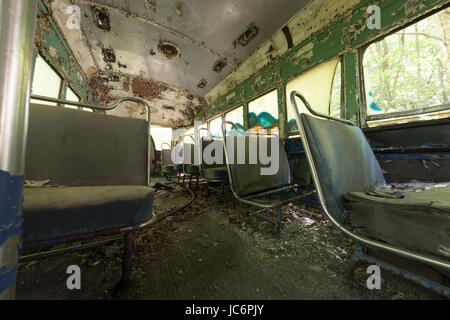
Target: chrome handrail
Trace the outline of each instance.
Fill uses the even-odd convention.
[[[297,104],[295,99],[296,97],[300,98],[307,109],[312,115],[329,120],[337,121],[348,125],[355,126],[356,126],[353,122],[344,119],[336,118],[330,116],[316,111],[311,107],[309,103],[303,95],[296,91],[293,91],[290,96],[292,106],[293,105],[298,110]]]
[[[36,100],[51,102],[59,104],[69,105],[88,108],[96,110],[101,110],[106,111],[114,109],[119,106],[123,102],[128,101],[142,104],[147,110],[147,141],[146,146],[147,150],[146,179],[146,185],[150,187],[150,180],[151,172],[150,174],[151,164],[151,151],[150,147],[151,139],[151,132],[150,134],[151,126],[151,108],[145,100],[138,98],[133,97],[129,97],[121,98],[115,101],[112,105],[108,106],[98,106],[90,104],[54,98],[37,95],[31,95],[30,98]]]
[[[170,151],[172,149],[170,145],[167,143],[161,143],[161,149],[162,147],[162,146],[167,145],[169,148]]]
[[[422,262],[422,263],[431,264],[437,267],[447,269],[445,270],[450,270],[450,262],[446,261],[393,246],[375,240],[369,239],[354,233],[341,224],[330,212],[327,206],[319,177],[317,172],[317,168],[314,160],[308,140],[305,138],[306,136],[305,130],[300,119],[300,114],[294,97],[299,97],[304,103],[306,100],[299,92],[293,91],[290,96],[292,105],[298,126],[302,136],[302,141],[315,184],[320,202],[324,211],[329,219],[342,231],[347,235],[359,242],[364,243],[369,246],[387,251],[392,252],[401,256]],[[325,116],[325,118],[342,122],[342,123],[355,125],[349,121],[346,121]],[[314,112],[313,114],[323,118],[323,116]],[[307,109],[311,112],[310,108],[308,103]]]

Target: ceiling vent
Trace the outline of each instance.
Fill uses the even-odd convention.
[[[116,57],[113,49],[111,48],[103,48],[102,51],[103,56],[106,63],[112,63],[116,62]]]
[[[202,89],[206,87],[207,85],[207,81],[204,79],[202,79],[197,86],[198,88]]]
[[[216,73],[220,73],[225,67],[227,64],[227,63],[224,59],[220,59],[214,64],[213,69]]]
[[[250,24],[252,25],[249,25],[244,33],[242,33],[238,39],[238,42],[241,46],[245,47],[244,46],[248,45],[249,42],[258,35],[259,31],[254,24]]]
[[[158,46],[158,51],[169,59],[173,59],[181,56],[181,52],[179,48],[174,44],[169,42],[161,42]]]
[[[101,30],[109,31],[111,30],[109,13],[106,9],[93,6],[91,8],[94,18],[94,22],[98,28],[103,29]]]

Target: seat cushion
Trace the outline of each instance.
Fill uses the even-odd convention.
[[[193,175],[198,175],[200,173],[200,169],[198,165],[185,164],[184,167],[184,171],[186,174]]]
[[[175,171],[174,166],[175,165],[163,165],[162,168],[164,172],[173,172]]]
[[[300,116],[300,128],[304,130],[303,143],[311,152],[312,159],[308,159],[309,165],[316,168],[318,179],[315,183],[319,183],[323,193],[323,199],[330,214],[341,223],[343,219],[343,193],[357,191],[362,192],[386,184],[380,165],[360,128],[335,121],[318,118],[303,112]]]
[[[151,188],[144,186],[93,186],[91,187],[56,187],[24,188],[23,218],[24,216],[22,241],[25,247],[42,246],[42,244],[29,244],[45,240],[63,237],[67,238],[81,234],[87,234],[97,231],[126,226],[143,222],[152,217],[153,199],[153,192]]]
[[[228,171],[227,167],[214,167],[212,168],[203,168],[203,178],[207,180],[212,180],[227,181],[228,179]]]
[[[385,188],[366,193],[360,192],[349,192],[344,195],[345,199],[344,206],[348,213],[349,222],[355,227],[360,228],[375,237],[388,243],[412,250],[444,257],[450,258],[450,187],[434,187],[423,190],[390,190]]]

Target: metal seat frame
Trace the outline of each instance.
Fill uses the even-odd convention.
[[[395,246],[379,241],[368,238],[354,232],[345,226],[336,219],[335,216],[326,205],[326,196],[323,191],[314,158],[313,158],[309,142],[303,125],[300,116],[296,100],[296,98],[299,98],[310,113],[314,116],[332,121],[336,121],[351,126],[356,126],[353,122],[346,120],[335,118],[316,112],[310,105],[304,96],[300,93],[296,91],[292,91],[290,97],[292,106],[301,135],[306,155],[311,171],[320,202],[325,213],[332,223],[338,227],[343,233],[360,243],[372,248],[384,250],[401,256],[410,259],[418,261],[432,266],[450,271],[450,261],[446,261],[441,259]]]
[[[223,142],[225,155],[229,177],[230,188],[235,197],[241,202],[247,205],[245,216],[256,216],[274,225],[274,233],[279,235],[282,221],[282,211],[280,207],[285,204],[292,202],[295,202],[312,194],[316,192],[315,191],[299,194],[301,191],[298,185],[292,185],[279,188],[273,190],[242,197],[237,191],[234,186],[231,171],[230,161],[228,157],[226,137],[226,125],[228,124],[232,126],[239,134],[247,136],[262,136],[260,135],[278,137],[278,135],[271,133],[243,132],[232,122],[226,121],[222,123]],[[264,197],[279,196],[283,199],[275,201],[264,199]],[[276,212],[276,218],[273,217],[266,214],[268,212]],[[252,210],[251,206],[260,208],[260,210]]]

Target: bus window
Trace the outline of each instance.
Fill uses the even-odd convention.
[[[194,137],[194,133],[195,131],[194,127],[190,127],[186,129],[185,130],[183,134],[185,136],[190,136]]]
[[[343,87],[342,86],[342,64],[343,63],[339,62],[334,77],[331,94],[330,101],[330,116],[337,118],[341,118],[341,111],[342,91]]]
[[[60,76],[52,69],[40,55],[37,55],[36,57],[34,73],[32,83],[32,94],[37,95],[53,98],[59,98],[59,94],[61,86],[62,81]],[[41,104],[54,106],[58,105],[55,103],[35,100],[31,100],[32,103],[36,103]]]
[[[339,104],[336,100],[338,96],[331,98],[333,79],[340,77],[335,77],[337,67],[340,60],[341,59],[337,58],[324,63],[301,75],[287,84],[286,88],[288,105],[288,127],[290,133],[296,133],[298,129],[294,114],[290,102],[290,95],[293,90],[297,91],[305,97],[313,109],[324,114],[330,115],[330,98],[333,104],[333,113],[337,113],[336,109],[340,104],[340,97],[339,100]],[[299,111],[300,113],[304,112],[309,113],[303,105],[299,102]],[[337,86],[336,81],[334,86]]]
[[[151,135],[154,141],[156,150],[161,150],[162,148],[162,144],[166,143],[170,146],[171,145],[172,135],[172,129],[170,128],[153,125],[152,124],[151,131]]]
[[[244,118],[243,113],[243,106],[239,106],[241,107],[236,108],[231,111],[227,112],[225,116],[225,120],[228,121],[232,122],[242,131],[244,131],[243,122]],[[227,124],[226,129],[227,134],[228,133],[237,131],[234,129],[232,129],[232,126]]]
[[[249,129],[258,131],[264,129],[268,130],[273,133],[278,133],[278,94],[277,90],[274,90],[254,100],[249,103]]]
[[[368,46],[363,57],[364,76],[368,121],[369,126],[374,126],[446,117],[450,115],[449,108],[450,91],[447,47],[445,42],[446,36],[450,31],[448,24],[441,23],[450,13],[450,9],[446,9],[378,41]]]
[[[67,87],[66,96],[66,100],[70,101],[79,102],[80,100],[79,98],[72,89],[68,88]],[[74,109],[78,109],[78,107],[69,105],[65,105],[65,107]]]
[[[208,136],[208,132],[205,130],[200,130],[203,129],[208,129],[208,125],[207,123],[203,123],[202,125],[198,127],[198,130],[199,138],[207,138]]]
[[[211,133],[213,137],[222,137],[222,117],[220,116],[210,120],[209,127]]]

